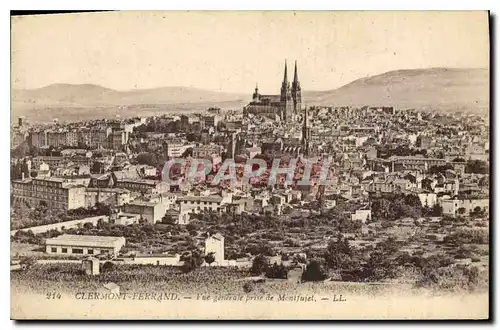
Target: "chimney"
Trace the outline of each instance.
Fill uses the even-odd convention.
[[[25,174],[23,170],[21,174],[21,178],[24,182],[25,176]]]

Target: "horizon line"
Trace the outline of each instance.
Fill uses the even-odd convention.
[[[118,89],[105,86],[101,84],[89,82],[90,83],[78,83],[58,82],[54,82],[43,86],[31,88],[17,88],[13,86],[11,81],[11,91],[15,90],[22,91],[32,91],[41,89],[56,85],[86,86],[84,85],[99,87],[117,92],[130,92],[150,90],[166,88],[185,88],[201,90],[211,92],[230,94],[246,94],[249,92],[226,92],[222,90],[216,90],[193,86],[182,86],[178,85],[141,88],[123,89]],[[380,73],[360,77],[353,80],[340,86],[327,89],[305,89],[302,91],[311,92],[323,92],[335,90],[353,83],[361,79],[383,75],[391,72],[404,71],[429,70],[445,69],[454,70],[490,70],[490,67],[429,67],[425,68],[419,68],[397,69],[387,71]]]

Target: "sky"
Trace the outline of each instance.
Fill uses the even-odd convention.
[[[293,79],[293,63],[297,59],[302,90],[328,90],[337,88],[356,79],[393,70],[436,67],[485,68],[489,66],[488,12],[345,12],[311,11],[301,12],[281,11],[259,12],[145,12],[125,11],[121,12],[45,15],[13,17],[11,23],[11,72],[13,88],[38,88],[55,83],[96,84],[119,90],[173,86],[186,86],[224,92],[251,93],[258,82],[261,93],[277,94],[281,84],[285,59],[289,66],[289,79]]]

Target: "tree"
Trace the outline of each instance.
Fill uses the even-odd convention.
[[[146,165],[155,166],[157,165],[157,158],[155,154],[144,152],[146,153],[142,153],[137,156],[136,161],[139,163],[137,164],[142,164]]]
[[[305,264],[307,261],[305,257],[301,255],[296,254],[296,255],[293,256],[293,262],[296,263],[300,263]]]
[[[172,225],[176,224],[176,220],[170,215],[168,214],[166,215],[162,218],[161,223],[165,224],[169,224]]]
[[[449,164],[445,164],[447,165],[435,165],[430,167],[429,172],[429,173],[434,174],[445,174],[446,170],[451,169],[452,171],[453,167],[453,166]]]
[[[186,225],[186,230],[190,231],[188,232],[195,231],[199,230],[200,226],[197,224],[193,222],[191,222]]]
[[[256,275],[260,275],[266,272],[268,267],[269,267],[269,262],[265,256],[261,254],[254,258],[251,269],[250,270],[251,274]]]
[[[192,157],[193,153],[193,148],[187,148],[183,153],[181,156],[181,158],[183,158]]]
[[[203,261],[203,259],[202,254],[197,250],[193,250],[189,256],[183,258],[184,263],[183,264],[181,268],[183,272],[187,273],[192,271],[200,267]]]
[[[390,209],[391,205],[391,203],[388,199],[382,198],[378,198],[373,201],[372,206],[372,213],[374,218],[379,219],[388,219],[392,217]]]
[[[31,268],[36,262],[36,260],[34,257],[30,256],[26,257],[24,257],[20,260],[20,264],[22,268],[27,269]]]
[[[396,276],[396,270],[397,266],[394,261],[389,259],[382,251],[378,250],[372,252],[363,272],[363,276],[365,280],[376,281],[393,278]]]
[[[307,265],[306,269],[302,275],[302,281],[306,282],[311,281],[323,281],[326,277],[326,275],[320,264],[318,260],[313,260]]]
[[[286,279],[288,274],[286,267],[282,264],[277,265],[276,261],[272,266],[267,269],[266,273],[266,277],[270,278],[281,279]]]
[[[469,285],[477,285],[479,277],[479,269],[475,266],[471,267],[464,270],[464,274],[467,276]]]
[[[92,163],[91,172],[93,174],[100,174],[104,172],[104,164],[102,162],[96,161]]]
[[[109,272],[114,270],[115,269],[115,265],[114,263],[110,261],[106,261],[101,268],[102,272]]]
[[[473,217],[483,217],[485,214],[486,213],[485,210],[482,210],[481,207],[477,206],[471,211],[470,212],[470,216]]]
[[[323,256],[326,262],[327,267],[339,273],[342,278],[348,280],[356,280],[359,276],[360,268],[360,264],[356,256],[356,250],[350,246],[348,239],[342,239],[342,235],[338,235],[337,240],[331,240],[328,245],[326,250]]]
[[[478,185],[481,187],[488,187],[489,185],[489,178],[488,176],[484,176],[479,180]]]
[[[215,263],[215,256],[214,252],[211,252],[207,254],[204,258],[205,262],[210,266],[214,261]]]
[[[489,172],[489,166],[487,162],[479,160],[471,160],[467,162],[465,172],[468,173],[484,174],[488,174]]]
[[[329,268],[338,269],[342,269],[346,267],[350,262],[353,253],[348,240],[343,238],[339,235],[336,240],[331,240],[328,245],[324,255],[324,258]]]
[[[249,293],[253,291],[255,288],[255,283],[251,281],[248,282],[247,282],[243,285],[243,289],[245,293]]]
[[[433,207],[432,210],[432,215],[438,217],[438,216],[442,216],[443,211],[442,206],[441,206],[436,203]]]

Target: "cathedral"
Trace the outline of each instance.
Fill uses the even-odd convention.
[[[285,122],[290,121],[300,115],[301,107],[301,86],[298,78],[297,63],[295,60],[295,65],[294,76],[292,84],[288,81],[287,68],[287,64],[285,60],[284,75],[280,95],[268,95],[260,94],[257,85],[253,94],[252,100],[244,109],[244,113],[265,116],[274,119],[278,119]]]

